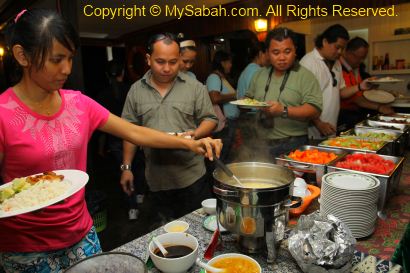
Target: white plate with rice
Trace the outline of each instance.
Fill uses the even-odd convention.
[[[58,175],[63,175],[64,179],[60,182],[42,181],[35,184],[27,189],[15,194],[14,196],[6,200],[2,203],[0,203],[0,218],[4,218],[35,211],[54,204],[64,200],[77,192],[87,184],[89,177],[87,173],[79,170],[55,170],[54,172]],[[0,186],[0,190],[10,187],[13,182],[9,182]]]

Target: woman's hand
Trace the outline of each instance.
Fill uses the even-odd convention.
[[[191,140],[191,143],[189,147],[190,150],[198,154],[203,155],[208,158],[212,161],[213,159],[213,154],[212,150],[215,150],[215,153],[217,157],[219,157],[223,146],[221,139],[213,139],[209,137],[205,138],[204,138],[197,140]]]

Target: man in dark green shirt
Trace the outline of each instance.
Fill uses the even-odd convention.
[[[274,157],[308,143],[307,130],[310,120],[319,116],[322,108],[322,93],[319,85],[314,75],[296,62],[296,48],[294,32],[286,28],[276,28],[268,33],[266,43],[271,66],[259,70],[254,76],[249,90],[247,91],[246,96],[260,101],[264,101],[268,102],[270,106],[262,109],[261,115],[262,133],[259,135],[268,143],[270,156]]]

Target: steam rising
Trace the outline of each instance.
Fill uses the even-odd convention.
[[[243,143],[238,149],[231,149],[231,154],[232,162],[258,162],[275,163],[275,159],[269,154],[269,149],[270,147],[266,141],[266,131],[271,129],[267,129],[263,127],[259,121],[259,113],[241,113],[241,115],[237,122],[240,129],[241,134]]]

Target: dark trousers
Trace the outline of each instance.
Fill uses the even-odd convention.
[[[127,200],[129,210],[130,209],[136,209],[138,206],[136,198],[137,194],[143,194],[147,191],[147,187],[145,179],[145,160],[143,150],[138,148],[134,156],[131,166],[132,166],[132,170],[134,177],[134,187],[135,191],[129,196],[124,193],[124,198],[128,199]],[[109,152],[116,162],[118,167],[123,161],[122,144],[122,140],[120,143],[116,143],[116,146],[112,145],[109,150]]]
[[[339,113],[338,120],[338,127],[337,129],[339,133],[348,130],[352,128],[358,123],[366,119],[371,116],[377,115],[378,113],[379,112],[373,110],[367,109],[360,109],[356,111],[350,110],[341,109]]]
[[[208,175],[206,174],[191,185],[186,188],[162,191],[154,192],[150,192],[149,198],[151,203],[153,207],[153,213],[157,213],[161,216],[161,220],[168,221],[179,218],[201,207],[201,202],[205,199],[213,197],[210,190]]]
[[[279,156],[282,154],[286,154],[300,147],[301,146],[308,144],[308,139],[307,135],[303,135],[305,136],[296,136],[279,139],[271,140],[269,141],[270,147],[269,151],[271,156],[274,158]]]
[[[225,163],[229,163],[233,159],[230,157],[231,153],[232,147],[234,143],[235,139],[237,124],[237,120],[227,118],[226,120],[227,122],[225,128],[219,132],[213,134],[213,138],[217,138],[221,139],[223,143],[223,147],[221,152],[220,159]]]

